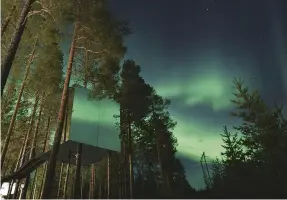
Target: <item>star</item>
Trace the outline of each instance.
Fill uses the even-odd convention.
[[[209,11],[208,7],[206,10]]]

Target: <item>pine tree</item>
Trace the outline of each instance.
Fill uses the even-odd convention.
[[[282,116],[282,110],[278,108],[269,108],[262,99],[258,91],[250,92],[248,88],[243,88],[243,81],[235,79],[234,81],[237,91],[238,92],[234,94],[237,99],[232,101],[236,107],[238,111],[232,114],[243,119],[243,124],[240,126],[234,128],[243,134],[242,144],[246,150],[247,157],[255,168],[259,176],[259,180],[263,178],[263,174],[273,183],[265,190],[270,195],[276,191],[282,191],[281,194],[284,194],[284,187],[286,187],[286,178],[287,176],[285,168],[287,167],[286,156],[281,153],[287,151],[286,119]],[[261,180],[260,183],[258,189],[263,186]]]
[[[223,137],[224,146],[225,151],[221,154],[224,156],[222,162],[218,162],[213,165],[214,169],[213,180],[213,192],[220,197],[259,198],[277,197],[281,198],[287,195],[284,189],[286,186],[286,160],[282,152],[286,152],[286,121],[279,108],[272,109],[266,105],[260,96],[259,91],[250,92],[248,88],[243,87],[243,81],[236,79],[234,81],[237,92],[233,94],[237,97],[232,101],[237,109],[232,114],[242,119],[242,124],[234,128],[242,135],[239,139],[237,134],[233,135],[229,133],[225,126]],[[245,183],[241,185],[239,181]]]
[[[237,133],[232,135],[230,132],[229,133],[226,126],[224,126],[224,134],[221,134],[224,145],[221,146],[226,150],[222,153],[221,153],[224,157],[224,161],[228,166],[232,166],[244,161],[245,157],[241,144],[242,141],[241,138],[238,138],[238,134]]]
[[[120,117],[121,123],[121,133],[120,137],[122,141],[122,149],[124,166],[129,166],[129,175],[126,177],[129,177],[128,181],[129,183],[129,195],[131,199],[133,195],[133,183],[134,179],[133,164],[134,164],[133,157],[134,153],[132,152],[134,143],[133,140],[134,136],[133,127],[140,123],[143,118],[148,114],[150,102],[148,98],[149,94],[151,93],[151,89],[149,85],[147,85],[139,74],[140,72],[140,68],[135,62],[131,60],[126,60],[123,65],[120,76],[121,78],[121,83],[119,87],[120,88],[116,98],[116,100],[120,105],[121,113]],[[127,165],[125,160],[128,160],[129,164]]]

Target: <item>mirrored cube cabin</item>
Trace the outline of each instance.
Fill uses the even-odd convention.
[[[69,94],[68,103],[66,108],[64,126],[63,125],[62,141],[59,150],[57,161],[61,162],[68,163],[70,158],[71,164],[75,164],[75,155],[77,151],[78,144],[82,143],[82,165],[89,165],[98,162],[102,159],[107,156],[108,152],[119,152],[120,148],[119,131],[116,125],[117,119],[113,116],[119,115],[120,109],[117,103],[109,99],[95,100],[89,99],[89,91],[83,87],[77,86],[69,87]],[[42,159],[49,160],[50,151],[47,151],[42,157]]]

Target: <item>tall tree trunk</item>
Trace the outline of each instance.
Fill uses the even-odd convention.
[[[31,175],[27,176],[24,182],[24,186],[21,193],[21,197],[19,198],[23,199],[26,199],[27,197],[28,186],[30,182],[30,176]]]
[[[7,28],[10,21],[16,9],[16,5],[13,5],[8,16],[3,20],[1,30],[1,35],[3,35],[5,33],[6,29]]]
[[[110,161],[111,157],[110,159],[111,155],[110,157],[110,151],[108,152],[107,167],[107,197],[109,200],[110,196]]]
[[[161,153],[160,149],[159,140],[157,139],[156,143],[157,151],[158,163],[160,167],[160,173],[161,179],[164,185],[165,188],[167,185],[164,181],[163,168],[163,166],[161,157]]]
[[[37,185],[38,175],[37,176],[38,170],[36,170],[35,178],[34,179],[34,183],[32,188],[33,192],[31,197],[29,198],[31,199],[35,199],[37,189],[38,189]]]
[[[125,189],[124,187],[125,198],[129,198],[130,194],[129,179],[130,170],[129,172],[129,159],[128,155],[129,157],[128,148],[129,150],[128,145],[128,139],[127,136],[124,144],[125,149],[124,152],[124,157],[125,157],[123,169],[124,173],[124,185]]]
[[[62,176],[64,164],[62,162],[61,165],[60,170],[59,181],[57,195],[57,199],[61,198],[60,197],[61,186],[62,180]]]
[[[14,184],[14,180],[13,180],[9,183],[8,191],[7,195],[9,199],[11,197],[12,189]],[[16,189],[16,188],[15,187],[15,189]]]
[[[81,186],[80,190],[81,188],[80,195],[80,199],[83,199],[83,195],[84,183],[84,179],[83,168],[81,165]]]
[[[45,99],[44,93],[42,96],[41,104],[39,110],[38,119],[36,123],[36,126],[35,131],[33,136],[32,145],[32,150],[30,152],[29,159],[31,159],[35,157],[36,153],[36,146],[37,136],[39,131],[39,127],[41,120],[42,112],[45,100],[44,97]]]
[[[125,198],[125,175],[124,170],[125,164],[124,166],[125,160],[125,147],[123,135],[122,128],[121,127],[121,146],[120,163],[120,176],[121,174],[120,178],[121,182],[120,188],[121,192],[121,198]],[[122,127],[122,125],[120,126]]]
[[[104,196],[103,197],[107,199],[107,181],[103,180],[104,190],[104,194],[103,192]],[[106,178],[104,175],[104,180]]]
[[[33,112],[31,118],[31,120],[27,135],[28,135],[26,142],[25,140],[24,149],[26,149],[27,148],[29,135],[31,134],[33,128],[35,115],[36,115],[37,105],[38,107],[39,96],[40,95],[36,94],[36,97],[34,105]],[[28,186],[30,181],[30,173],[26,178],[23,189],[22,188],[21,199],[25,199],[27,195]],[[32,146],[30,150],[29,158],[27,159],[31,159],[33,155],[34,147],[34,142],[36,134],[34,133],[33,139]],[[21,160],[21,165],[23,164],[24,158],[25,157],[24,154]]]
[[[167,184],[164,179],[164,175],[163,173],[164,169],[163,168],[163,164],[161,155],[160,140],[160,132],[154,132],[154,133],[156,140],[157,155],[158,159],[158,163],[160,167],[160,173],[161,179],[163,183],[163,185],[165,190],[169,188],[165,188],[167,185]],[[154,105],[152,105],[152,112],[155,117],[155,113],[156,114],[154,109]]]
[[[27,153],[26,151],[29,138],[29,131],[27,131],[27,132],[24,139],[23,144],[20,150],[17,161],[15,167],[14,171],[15,173],[18,169],[19,168],[23,165],[25,154]],[[15,191],[12,197],[14,199],[16,199],[18,195],[19,187],[21,191],[21,193],[20,195],[22,195],[22,188],[20,188],[20,182],[21,182],[20,180],[16,180],[15,184],[15,188],[14,192]]]
[[[87,88],[88,74],[88,51],[85,51],[85,61],[84,66],[85,70],[84,68],[85,72],[84,83],[84,88]]]
[[[75,177],[74,192],[73,196],[75,196],[72,198],[76,199],[80,199],[81,198],[80,185],[80,179],[82,159],[82,145],[83,144],[79,143],[77,148],[76,161],[76,166]]]
[[[121,199],[122,197],[122,182],[121,175],[122,177],[121,168],[121,163],[118,171],[118,198]]]
[[[36,99],[35,99],[33,111],[31,116],[30,125],[26,135],[23,147],[24,148],[23,153],[21,156],[20,162],[19,166],[22,166],[24,163],[25,156],[27,147],[28,146],[29,138],[33,128],[35,115],[36,115],[36,111],[38,106],[39,97],[40,96],[36,95]]]
[[[11,137],[16,119],[17,115],[19,109],[22,96],[25,86],[30,70],[30,68],[35,56],[36,47],[38,43],[38,39],[36,39],[33,49],[26,68],[25,76],[22,82],[21,86],[17,100],[11,120],[9,126],[6,136],[4,144],[2,151],[1,158],[2,163],[1,164],[1,168],[2,170],[2,165],[4,162],[5,158],[8,148]]]
[[[41,183],[40,190],[39,194],[38,199],[41,199],[42,195],[44,182],[45,180],[45,175],[44,177],[47,167],[47,162],[45,162],[44,167],[43,175]]]
[[[68,102],[66,105],[65,111],[64,126],[63,132],[64,132],[63,138],[62,142],[65,142],[67,139],[67,132],[68,118],[68,113],[69,115],[68,111],[69,107],[68,109]],[[68,93],[69,95],[69,90]]]
[[[68,181],[70,166],[71,153],[71,151],[68,156],[69,156],[68,163],[66,171],[65,181],[64,185],[63,198],[66,199],[67,195],[67,189]]]
[[[30,192],[29,199],[34,199],[34,195],[37,188],[36,181],[37,179],[38,169],[36,169],[33,180],[33,183],[32,181]]]
[[[44,153],[46,151],[48,139],[48,135],[50,130],[50,123],[51,117],[49,114],[47,125],[45,136],[44,140],[44,144],[42,152]]]
[[[123,141],[122,144],[123,149],[121,163],[122,179],[122,197],[124,198],[128,198],[128,174],[127,170],[128,168],[127,157],[126,153],[127,155],[127,150],[126,146],[127,146],[126,144],[127,140]]]
[[[102,183],[100,181],[99,186],[99,194],[98,199],[101,199],[102,195]]]
[[[126,124],[125,118],[124,111],[121,105],[120,106],[120,126],[121,144],[121,175],[122,183],[121,187],[122,189],[122,193],[121,191],[122,198],[128,198],[128,183],[129,175],[127,171],[128,167],[128,158],[127,160],[128,147],[127,143],[128,143]]]
[[[24,139],[23,144],[21,147],[18,157],[15,167],[14,171],[15,173],[20,166],[21,168],[21,165],[22,155],[26,154],[23,152],[25,151],[24,146],[26,139],[28,136],[28,130],[27,132]],[[15,199],[16,199],[18,194],[19,188],[20,180],[17,180],[16,183],[15,188],[14,192],[15,191],[12,198]],[[22,189],[21,190],[22,192]]]
[[[49,113],[47,124],[46,132],[45,134],[44,143],[42,151],[43,153],[45,152],[47,148],[48,136],[50,128],[51,113]],[[47,162],[45,162],[44,167],[43,175],[41,183],[40,190],[38,198],[40,199],[42,196],[43,186],[45,179],[45,175],[47,167]]]
[[[21,197],[22,194],[22,188],[20,187],[20,194],[19,194],[19,197]],[[13,197],[13,199],[17,199]],[[20,199],[20,198],[19,198]]]
[[[128,154],[129,152],[129,183],[130,197],[128,198],[133,199],[133,184],[134,180],[132,179],[134,179],[133,168],[133,158],[132,153],[133,155],[132,146],[132,141],[131,124],[130,120],[129,118],[128,127],[128,138],[129,150]]]
[[[90,188],[90,192],[89,199],[94,199],[95,189],[95,167],[93,163],[91,170],[91,177]]]
[[[4,176],[5,176],[6,173],[9,168],[10,162],[13,160],[9,159],[8,159],[6,163],[5,167],[3,171],[1,171],[3,177]]]
[[[14,172],[16,172],[19,167],[21,167],[22,163],[21,164],[22,155],[26,154],[24,153],[25,149],[24,151],[25,142],[27,139],[25,138],[29,137],[28,134],[28,130],[27,132],[24,139],[23,144],[21,147],[18,157],[17,162],[15,166]]]
[[[42,198],[47,199],[48,199],[51,194],[52,190],[52,186],[55,173],[55,169],[56,165],[57,157],[59,151],[59,147],[61,142],[63,126],[64,122],[65,112],[66,105],[68,101],[68,92],[70,80],[72,72],[72,68],[75,51],[75,45],[77,34],[78,28],[78,24],[76,21],[75,25],[73,37],[71,45],[67,70],[66,77],[63,90],[60,108],[58,116],[57,126],[54,139],[53,146],[51,150],[51,155],[48,162],[46,174],[45,173],[46,179],[44,185],[43,194]]]
[[[171,175],[167,174],[167,183],[166,181],[167,185],[167,189],[170,189],[171,185],[170,180],[170,176]]]
[[[8,48],[7,53],[4,57],[1,64],[1,96],[2,98],[4,88],[6,84],[12,65],[13,62],[22,36],[27,22],[27,17],[30,10],[32,3],[36,0],[26,0],[23,6],[23,8],[20,15],[16,25],[16,28],[12,36],[9,47]]]

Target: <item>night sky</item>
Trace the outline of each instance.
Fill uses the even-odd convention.
[[[203,180],[199,160],[204,150],[209,161],[220,155],[222,142],[220,135],[225,124],[233,133],[232,126],[238,124],[238,119],[231,117],[230,113],[233,107],[229,100],[233,98],[232,94],[233,90],[232,81],[234,77],[240,77],[244,79],[247,86],[252,89],[259,89],[265,101],[270,105],[287,102],[287,0],[178,0],[174,1],[168,0],[112,0],[111,5],[112,9],[121,19],[129,19],[133,34],[126,39],[128,50],[125,59],[134,59],[142,68],[142,75],[146,82],[152,85],[159,94],[170,99],[172,103],[170,109],[171,116],[178,124],[174,131],[174,133],[178,140],[178,155],[185,167],[187,176],[192,187],[199,188],[203,187]],[[82,113],[77,116],[79,123],[90,123],[94,122],[89,115],[94,115],[98,109],[92,111],[94,102],[82,104]],[[105,113],[115,114],[108,107]]]

